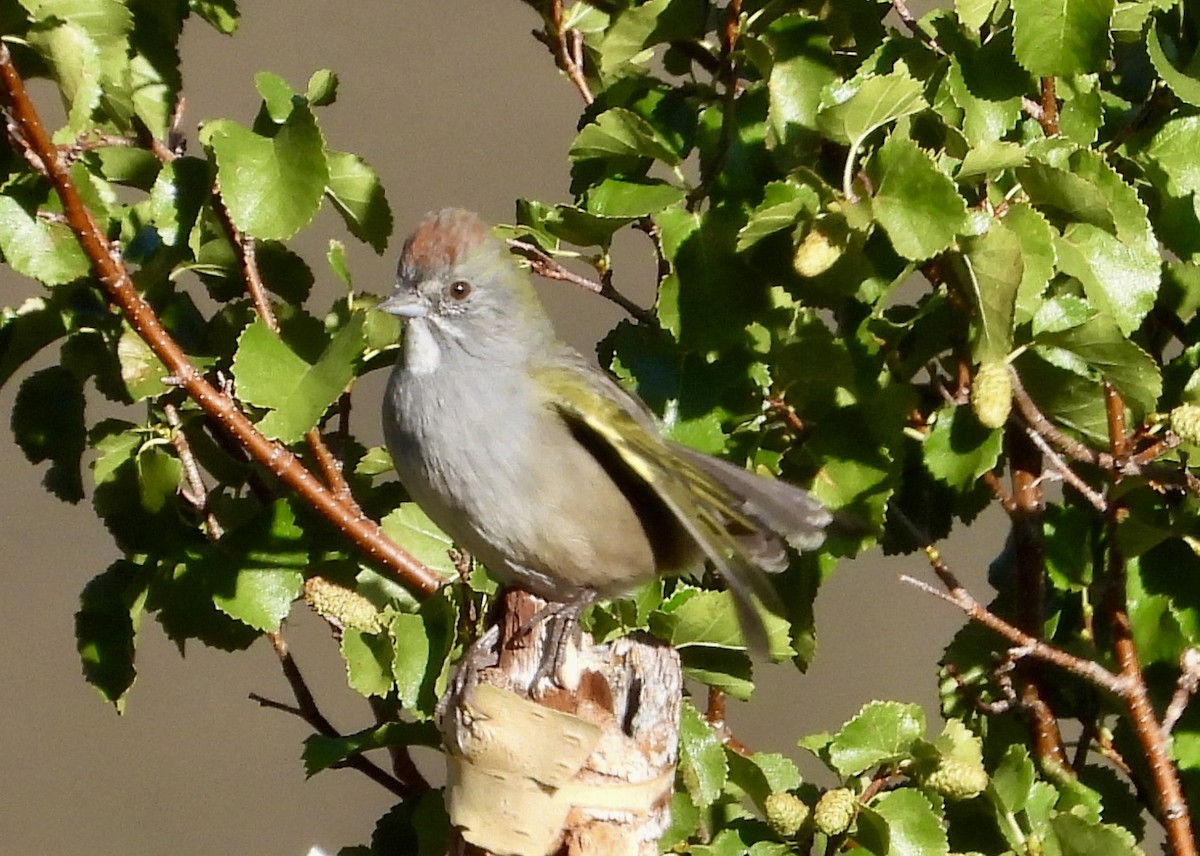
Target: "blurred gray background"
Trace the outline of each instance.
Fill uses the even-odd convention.
[[[303,856],[313,844],[329,849],[368,841],[374,821],[391,803],[389,794],[353,771],[329,771],[306,782],[299,756],[306,725],[247,700],[250,692],[291,701],[275,657],[263,640],[241,655],[190,647],[182,659],[151,619],[142,626],[138,678],[122,717],[83,682],[74,646],[73,615],[81,586],[118,555],[86,502],[75,508],[57,502],[40,488],[41,469],[27,465],[7,431],[0,433],[6,488],[0,495],[0,530],[6,542],[0,615],[0,854],[89,854],[93,856],[244,854]],[[252,74],[271,69],[302,90],[312,71],[330,66],[342,77],[338,103],[319,114],[329,144],[365,156],[384,180],[397,223],[393,245],[382,259],[344,234],[335,215],[322,214],[307,242],[296,244],[331,294],[335,283],[322,258],[328,236],[345,239],[357,288],[387,291],[400,239],[425,211],[451,204],[474,208],[491,221],[511,221],[516,197],[566,202],[568,148],[582,103],[542,45],[529,36],[537,16],[517,0],[389,0],[266,2],[245,2],[240,32],[227,39],[196,20],[185,31],[182,54],[187,104],[184,126],[194,146],[197,122],[224,116],[249,123],[259,103]],[[730,703],[734,731],[749,746],[801,756],[793,741],[802,734],[835,729],[872,697],[923,702],[936,722],[934,662],[961,621],[954,609],[897,582],[899,572],[930,576],[922,558],[888,559],[873,555],[841,566],[818,600],[819,655],[808,676],[787,667],[759,667],[760,692],[752,704]],[[292,648],[327,715],[346,732],[370,723],[365,702],[346,687],[341,661],[322,623],[297,606],[287,628]],[[566,284],[542,284],[560,328],[584,351],[621,316],[614,306]],[[999,549],[999,528],[991,525],[945,547],[946,559],[985,597],[981,566]],[[616,284],[648,301],[650,245],[633,237],[617,245]],[[358,424],[376,432],[379,382],[358,390]],[[37,287],[6,272],[0,282],[0,304],[16,305]],[[0,412],[10,412],[17,382],[0,391]]]

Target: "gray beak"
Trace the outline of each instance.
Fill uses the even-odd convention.
[[[382,301],[377,305],[377,309],[404,318],[425,317],[428,313],[428,307],[417,292],[406,289],[397,289],[393,294]]]

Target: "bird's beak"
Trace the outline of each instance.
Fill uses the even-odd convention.
[[[377,309],[404,318],[425,317],[428,313],[428,306],[417,292],[406,289],[397,289],[393,294],[382,301],[377,305]]]

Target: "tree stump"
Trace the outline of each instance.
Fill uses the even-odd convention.
[[[526,633],[520,629],[545,603],[525,592],[508,592],[499,633],[491,633],[469,654],[476,675],[456,682],[442,702],[439,722],[448,751],[447,807],[455,834],[450,853],[525,856],[604,854],[608,856],[650,856],[658,853],[657,842],[668,827],[677,757],[682,675],[678,654],[669,646],[641,632],[599,646],[584,632],[578,644],[567,640],[557,685],[546,678],[529,687],[543,658],[550,622],[545,620]]]

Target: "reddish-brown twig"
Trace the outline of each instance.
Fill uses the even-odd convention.
[[[289,449],[264,437],[228,394],[216,388],[200,373],[160,321],[154,309],[137,290],[116,246],[112,245],[83,200],[65,162],[34,108],[6,44],[0,41],[0,83],[12,122],[22,145],[27,145],[61,200],[66,217],[110,301],[119,308],[134,331],[148,344],[177,382],[219,428],[233,437],[239,446],[299,494],[370,557],[392,571],[417,594],[430,594],[441,586],[440,578],[384,535],[376,522],[354,514],[314,477]]]

